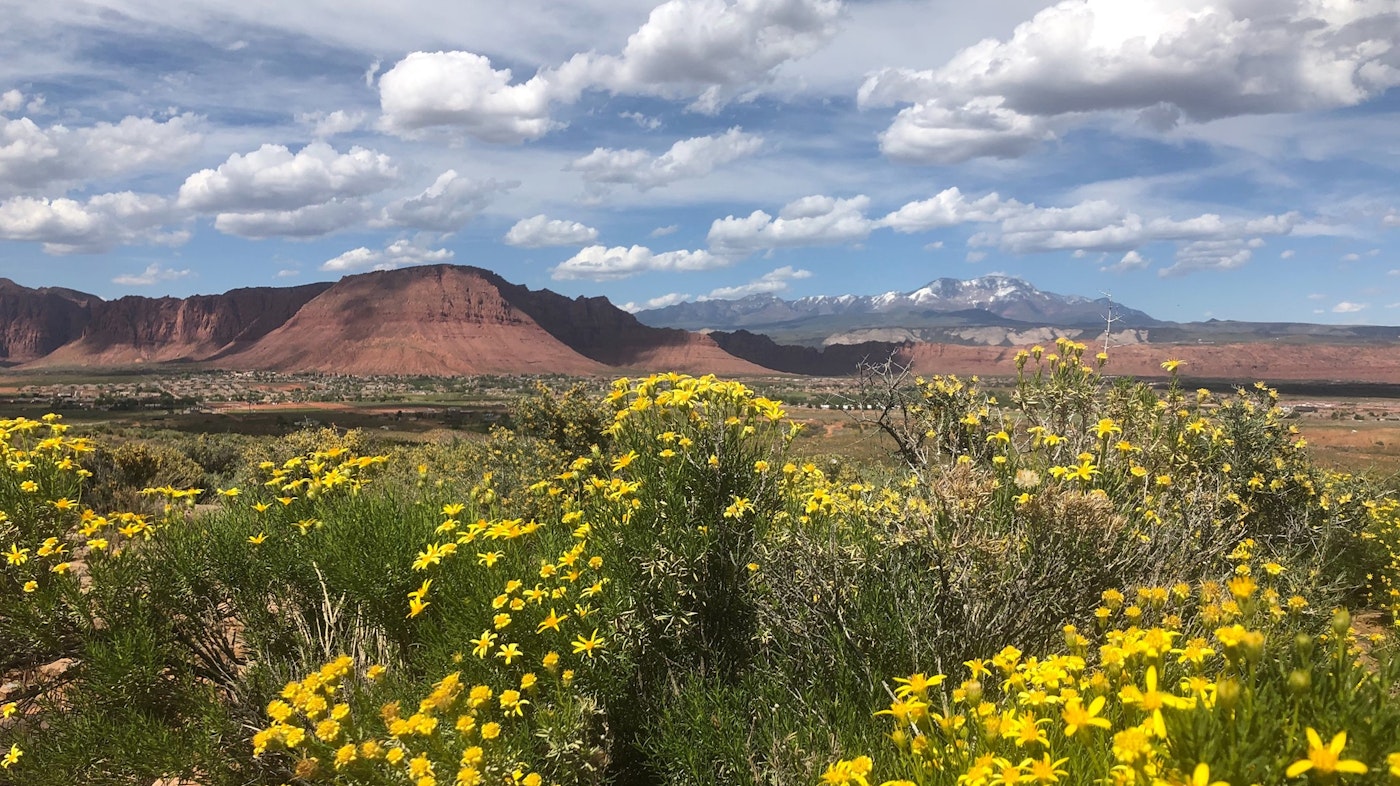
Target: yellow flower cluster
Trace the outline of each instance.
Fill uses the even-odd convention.
[[[1365,502],[1369,519],[1361,537],[1371,542],[1384,553],[1386,562],[1383,568],[1370,575],[1372,601],[1390,613],[1396,625],[1400,627],[1400,500],[1389,498]]]
[[[260,757],[272,750],[286,750],[297,756],[293,768],[297,777],[308,779],[335,771],[353,779],[374,773],[399,775],[415,786],[452,783],[463,786],[508,782],[540,786],[543,778],[518,761],[520,755],[507,740],[509,727],[520,722],[541,692],[542,680],[533,672],[525,673],[514,686],[498,692],[486,684],[467,685],[456,671],[437,681],[409,714],[398,700],[381,705],[372,721],[355,716],[350,703],[361,703],[371,686],[385,678],[386,668],[374,664],[356,681],[352,659],[343,655],[300,681],[291,681],[265,711],[271,723],[252,737],[254,755]],[[557,691],[565,686],[555,657],[543,661]]]
[[[0,420],[0,499],[7,507],[0,510],[0,592],[30,596],[68,575],[77,556],[92,560],[119,550],[122,539],[148,538],[153,528],[143,516],[127,513],[102,516],[80,504],[82,482],[92,474],[80,466],[78,459],[96,449],[88,439],[67,437],[68,427],[57,414],[49,414],[38,420],[20,418]]]
[[[1283,604],[1246,574],[1225,583],[1138,588],[1132,593],[1107,590],[1097,616],[1102,633],[1096,644],[1073,626],[1066,626],[1064,651],[1033,657],[1010,645],[991,657],[966,662],[966,678],[947,691],[948,675],[915,674],[895,680],[890,707],[877,713],[894,721],[889,736],[899,753],[898,768],[920,784],[946,783],[961,786],[1070,783],[1215,785],[1210,773],[1221,761],[1182,761],[1174,752],[1178,741],[1201,733],[1204,716],[1228,727],[1264,689],[1261,662],[1270,657],[1297,658],[1301,664],[1288,679],[1288,689],[1299,697],[1311,689],[1312,639],[1296,633],[1298,614],[1307,604],[1300,598]],[[1367,763],[1344,757],[1345,731],[1338,731],[1326,745],[1316,729],[1300,726],[1296,715],[1283,723],[1275,776],[1292,778],[1311,771],[1323,783],[1342,775],[1371,772]],[[1342,650],[1322,654],[1324,668],[1344,671],[1351,687],[1380,678],[1350,662],[1355,650],[1348,616],[1340,611],[1332,624]],[[869,785],[873,766],[868,756],[834,762],[822,776],[829,786]],[[1270,642],[1290,644],[1294,654],[1270,654]],[[1383,772],[1400,754],[1391,754],[1378,768]],[[1216,755],[1228,759],[1228,746]]]
[[[274,493],[284,507],[299,497],[311,500],[331,492],[343,490],[355,495],[370,479],[367,471],[388,461],[388,455],[357,456],[345,446],[333,446],[292,457],[279,465],[271,461],[260,462],[258,469],[268,477],[261,485]],[[230,494],[226,491],[223,496],[237,496],[237,492]]]

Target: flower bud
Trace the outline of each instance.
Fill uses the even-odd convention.
[[[1231,677],[1221,678],[1217,685],[1217,700],[1220,706],[1228,713],[1232,713],[1237,705],[1241,695],[1242,689],[1238,681]]]
[[[1256,631],[1251,631],[1245,634],[1243,648],[1245,657],[1251,665],[1257,665],[1262,659],[1264,652],[1266,637],[1262,632]]]
[[[976,705],[980,703],[984,694],[982,682],[973,680],[965,683],[966,692],[968,703],[972,705]]]
[[[1311,687],[1311,675],[1310,671],[1302,669],[1295,669],[1290,674],[1288,678],[1288,689],[1291,694],[1296,697],[1301,697],[1307,693]]]
[[[1311,658],[1314,651],[1314,647],[1315,643],[1313,637],[1305,633],[1300,632],[1295,636],[1294,647],[1300,661],[1304,663],[1308,662]]]
[[[1339,637],[1345,637],[1348,633],[1351,627],[1351,616],[1346,608],[1340,608],[1334,614],[1331,623],[1331,630]]]

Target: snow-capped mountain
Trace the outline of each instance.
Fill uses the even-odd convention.
[[[718,300],[691,302],[636,313],[638,319],[649,326],[720,330],[778,328],[816,320],[829,320],[840,329],[902,328],[1023,325],[1102,328],[1110,308],[1108,299],[1047,293],[1016,277],[990,275],[968,280],[940,278],[909,292],[893,291],[878,295],[812,296],[789,301],[770,294],[754,295],[732,301]],[[1144,327],[1160,324],[1145,313],[1114,303],[1115,328]]]

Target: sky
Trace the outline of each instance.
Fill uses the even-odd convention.
[[[371,270],[440,263],[479,265],[532,288],[607,298],[629,309],[769,292],[785,298],[914,290],[938,277],[1017,276],[1046,291],[1113,299],[1157,317],[1400,325],[1400,0],[667,0],[513,0],[509,3],[353,0],[66,0],[58,4],[0,1],[0,274],[26,286],[66,286],[106,297],[190,294],[325,281]]]

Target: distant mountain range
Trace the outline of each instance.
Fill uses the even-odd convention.
[[[767,293],[734,300],[709,300],[684,303],[636,313],[644,324],[696,330],[762,329],[836,318],[842,324],[859,324],[863,328],[901,327],[1010,326],[1022,325],[1102,329],[1107,314],[1114,313],[1116,327],[1150,327],[1163,324],[1144,313],[1107,300],[1045,292],[1018,278],[990,275],[965,281],[943,277],[911,292],[889,292],[879,295],[814,296],[789,301]]]
[[[437,265],[352,275],[333,283],[236,289],[225,293],[182,298],[129,296],[111,300],[69,289],[25,287],[0,277],[0,366],[24,369],[125,367],[150,365],[369,375],[571,374],[599,375],[670,370],[735,376],[774,373],[847,375],[861,362],[894,359],[919,373],[1012,374],[1017,348],[1065,337],[1100,344],[1109,302],[1043,292],[1018,279],[993,275],[967,281],[940,279],[912,292],[786,300],[771,296],[684,304],[633,316],[600,297],[569,298],[547,290],[531,290],[478,267]],[[1192,376],[1236,381],[1332,379],[1400,383],[1400,328],[1215,321],[1179,324],[1155,320],[1142,312],[1112,303],[1111,372],[1155,376],[1165,356],[1183,359]]]
[[[637,319],[646,325],[710,332],[746,331],[761,334],[780,343],[814,347],[882,342],[944,343],[971,346],[1014,346],[1048,342],[1060,337],[1081,341],[1100,341],[1112,315],[1110,343],[1116,345],[1147,343],[1226,343],[1271,340],[1338,342],[1388,342],[1400,337],[1400,331],[1392,327],[1319,325],[1302,323],[1255,323],[1215,320],[1192,323],[1168,322],[1104,297],[1091,298],[1045,292],[1015,277],[992,275],[966,280],[939,278],[916,290],[872,295],[819,296],[788,300],[766,293],[733,300],[703,300],[636,312]]]

